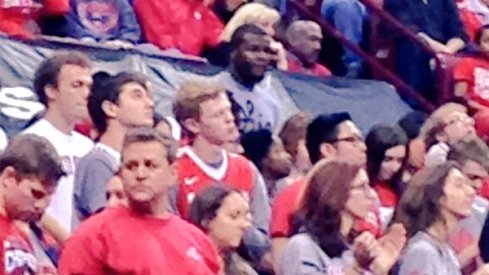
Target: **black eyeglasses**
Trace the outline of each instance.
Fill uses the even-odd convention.
[[[352,136],[348,137],[338,138],[332,141],[332,142],[336,142],[335,143],[343,141],[351,143],[362,143],[364,142],[363,138],[362,138],[358,136]]]

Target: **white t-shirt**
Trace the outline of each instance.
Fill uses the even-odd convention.
[[[3,128],[0,127],[0,152],[1,152],[5,149],[8,144],[8,140],[5,132],[3,129]]]
[[[74,177],[76,166],[79,160],[93,148],[93,142],[86,137],[74,131],[69,136],[56,128],[49,122],[45,119],[41,119],[23,132],[38,135],[47,138],[53,145],[62,159],[64,169],[67,175],[59,180],[58,186],[47,210],[57,221],[69,231],[71,231],[71,226],[73,215],[73,208]]]

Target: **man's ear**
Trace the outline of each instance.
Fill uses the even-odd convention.
[[[15,169],[11,166],[7,166],[0,175],[0,178],[2,186],[5,187],[14,185],[18,184],[18,174]]]
[[[107,100],[104,100],[102,103],[101,107],[106,117],[111,118],[115,118],[117,117],[118,107],[116,104]]]
[[[189,118],[183,121],[183,125],[185,128],[186,129],[193,134],[196,135],[200,133],[200,126],[197,120],[193,118]]]
[[[322,158],[329,158],[336,155],[336,148],[330,143],[323,142],[320,146],[321,159]]]
[[[48,101],[52,100],[51,101],[56,97],[56,93],[58,93],[59,92],[55,86],[48,84],[44,87],[44,91],[46,96],[46,100]]]

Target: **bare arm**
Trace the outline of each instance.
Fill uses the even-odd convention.
[[[64,242],[69,238],[71,234],[60,224],[50,215],[48,213],[44,213],[42,217],[40,222],[40,226],[50,234],[56,241],[59,245],[63,245]]]

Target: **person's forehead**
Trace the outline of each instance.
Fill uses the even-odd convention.
[[[133,161],[141,161],[155,159],[155,160],[160,159],[164,159],[166,156],[166,151],[164,147],[160,142],[156,141],[151,141],[147,142],[135,142],[129,145],[123,149],[122,153],[122,157],[124,162]],[[140,153],[144,150],[144,154]]]
[[[265,35],[261,35],[252,33],[246,33],[243,38],[243,45],[267,45],[271,42],[270,41],[269,37]]]
[[[350,120],[346,120],[338,125],[338,135],[345,135],[349,134],[353,135],[357,135],[361,136],[361,133],[359,129],[354,122]]]
[[[481,164],[473,160],[467,160],[463,167],[464,172],[476,173],[481,174],[487,175],[488,173]]]

